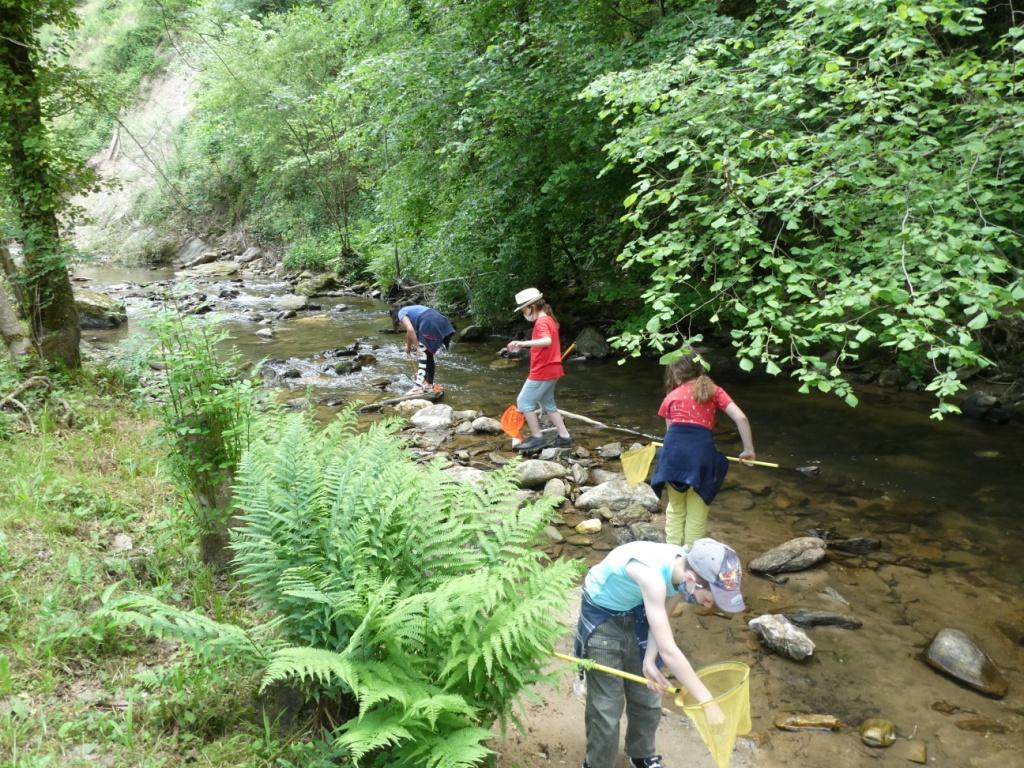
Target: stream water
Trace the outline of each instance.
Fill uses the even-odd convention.
[[[808,631],[818,646],[814,658],[803,665],[763,652],[741,622],[688,614],[678,620],[677,637],[699,666],[729,654],[753,664],[754,730],[768,735],[758,741],[759,764],[906,765],[896,750],[870,750],[856,738],[856,727],[866,716],[892,719],[901,737],[926,742],[932,765],[1024,766],[1016,750],[1024,722],[1024,429],[1020,422],[997,426],[963,418],[929,419],[929,396],[866,389],[854,410],[829,395],[799,395],[792,380],[755,377],[722,369],[715,376],[750,417],[759,458],[790,467],[818,464],[817,478],[793,472],[737,468],[711,514],[709,533],[734,544],[745,561],[812,528],[834,528],[841,536],[878,538],[888,559],[869,561],[853,558],[793,575],[782,585],[747,575],[744,587],[754,614],[800,605],[850,611],[865,623],[859,631],[819,628]],[[292,290],[287,282],[256,276],[243,282],[222,280],[201,284],[238,351],[252,363],[267,358],[275,372],[298,371],[300,377],[280,381],[299,397],[311,388],[315,396],[372,400],[385,396],[374,385],[388,378],[394,392],[409,387],[415,364],[404,356],[401,337],[381,331],[391,328],[383,302],[352,295],[311,299],[320,309],[302,311],[293,319],[261,323],[253,317],[272,317],[276,297]],[[664,428],[655,413],[662,396],[661,368],[651,361],[570,363],[557,391],[559,406],[598,420],[658,435]],[[458,344],[438,357],[437,381],[446,387],[445,402],[457,409],[475,409],[495,418],[514,400],[527,368],[495,356],[506,339],[495,337],[482,342]],[[917,658],[938,629],[949,626],[968,632],[996,663],[1010,682],[1010,694],[1003,700],[988,699],[937,674]],[[154,306],[146,287],[173,278],[173,271],[87,266],[76,271],[89,287],[125,299],[130,322],[119,330],[82,332],[88,342],[103,347],[123,339]],[[771,720],[785,711],[836,713],[853,727],[852,736],[776,732]],[[325,350],[363,343],[377,360],[352,375],[324,374]],[[613,441],[634,442],[627,436],[568,422],[578,443],[591,448]],[[724,418],[718,443],[726,453],[738,450],[738,440]],[[605,552],[567,549],[563,553],[596,562]],[[830,601],[827,590],[834,589],[850,602],[849,608]],[[274,338],[261,338],[255,332],[270,325]]]

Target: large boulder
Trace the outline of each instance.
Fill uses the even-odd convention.
[[[518,467],[518,473],[520,485],[525,488],[542,488],[552,479],[565,477],[567,473],[566,467],[557,462],[530,459],[522,462]]]
[[[936,634],[925,653],[924,658],[929,665],[960,682],[985,694],[997,698],[1003,698],[1008,690],[1008,684],[1002,673],[991,660],[975,643],[968,635],[958,629],[944,628]]]
[[[250,246],[235,257],[235,261],[240,264],[245,264],[250,263],[260,258],[263,254],[262,250],[255,246]]]
[[[458,342],[469,342],[482,341],[487,338],[487,331],[483,326],[477,325],[469,325],[457,332],[456,337]]]
[[[205,263],[192,267],[177,271],[175,274],[180,277],[189,278],[223,278],[231,276],[235,274],[239,271],[239,264],[233,261],[215,261],[211,263]]]
[[[611,347],[600,332],[590,326],[586,326],[580,333],[575,341],[577,353],[588,358],[602,359],[608,357],[611,352]]]
[[[281,311],[297,311],[305,308],[308,304],[308,296],[300,294],[286,294],[276,298],[274,301],[275,308]]]
[[[192,237],[179,247],[175,254],[174,258],[178,263],[183,265],[194,261],[211,247],[205,241],[198,237]]]
[[[492,418],[482,416],[471,421],[474,432],[488,434],[501,434],[502,428],[500,422]]]
[[[329,291],[336,290],[339,286],[338,282],[334,275],[328,274],[320,274],[311,276],[300,281],[296,286],[296,293],[308,297],[312,297],[317,296]]]
[[[814,644],[807,635],[793,624],[781,614],[766,614],[749,621],[748,626],[765,646],[777,653],[793,660],[800,661],[812,655],[815,648]]]
[[[117,327],[126,322],[127,318],[124,304],[102,293],[82,288],[75,288],[74,293],[76,306],[78,310],[80,327],[84,329],[107,329]]]
[[[750,571],[772,574],[797,571],[805,569],[814,565],[826,558],[826,544],[823,539],[816,537],[799,537],[774,548],[757,558],[749,562],[748,567]]]
[[[453,410],[450,406],[443,404],[436,404],[421,409],[414,414],[410,419],[411,424],[422,429],[429,430],[439,430],[451,428],[452,423],[452,416]]]
[[[601,507],[607,507],[614,511],[620,511],[638,503],[652,513],[659,508],[659,499],[650,486],[645,483],[640,483],[635,486],[630,486],[625,480],[621,479],[602,483],[584,492],[575,502],[575,506],[582,511],[588,511],[595,510]]]

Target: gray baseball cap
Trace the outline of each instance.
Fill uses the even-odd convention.
[[[691,568],[708,583],[717,606],[726,612],[735,613],[747,610],[741,591],[742,567],[737,553],[730,547],[712,538],[703,538],[693,542],[686,555],[687,566]]]

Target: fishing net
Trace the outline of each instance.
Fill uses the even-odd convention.
[[[504,433],[516,440],[521,439],[521,432],[525,422],[525,418],[522,412],[517,409],[515,405],[510,405],[504,412],[500,420],[500,424]]]
[[[625,477],[628,482],[632,487],[645,480],[658,449],[653,442],[641,448],[621,453],[620,459]]]
[[[693,722],[710,752],[718,768],[729,768],[736,737],[751,732],[749,685],[749,666],[740,662],[733,661],[716,664],[700,670],[697,674],[713,696],[713,700],[701,705],[688,693],[684,692],[677,696],[676,702]],[[722,718],[716,718],[714,707],[721,711]],[[715,724],[708,720],[710,711],[712,720],[721,720]]]

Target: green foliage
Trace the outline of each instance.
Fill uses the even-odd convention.
[[[619,347],[638,355],[644,342],[664,351],[699,328],[727,327],[744,370],[759,364],[771,375],[789,367],[805,392],[812,387],[857,402],[842,367],[878,347],[901,355],[905,365],[930,368],[929,388],[939,400],[936,415],[956,409],[946,400],[961,388],[957,370],[990,363],[983,346],[985,332],[1003,320],[1022,319],[1021,238],[1024,149],[1017,128],[1024,116],[1020,95],[1024,72],[1022,27],[1009,27],[984,47],[978,44],[986,11],[983,3],[945,0],[922,6],[867,0],[839,4],[826,0],[794,0],[768,6],[748,23],[710,24],[707,37],[658,64],[598,78],[586,94],[601,101],[617,133],[606,149],[613,167],[628,165],[638,176],[623,216],[638,231],[619,258],[625,267],[652,275],[640,317],[644,326],[621,333]]]
[[[216,346],[227,338],[226,332],[211,331],[208,326],[175,312],[164,312],[147,321],[166,375],[150,387],[148,393],[160,400],[163,419],[162,432],[169,445],[172,468],[201,532],[204,560],[217,563],[223,556],[224,536],[231,508],[231,484],[240,459],[253,437],[258,391],[250,380],[240,380],[236,360],[222,358]]]
[[[233,627],[137,598],[128,598],[115,613],[149,631],[208,647],[210,637],[217,647],[252,664],[266,657],[263,688],[283,680],[299,683],[322,704],[352,702],[359,716],[336,725],[330,739],[360,766],[424,765],[445,768],[476,766],[487,756],[491,722],[508,717],[522,688],[539,680],[554,642],[564,629],[556,617],[567,601],[579,566],[569,561],[544,565],[543,556],[531,546],[552,514],[550,498],[517,509],[514,467],[494,474],[479,488],[455,481],[434,465],[418,466],[395,435],[396,422],[380,422],[357,434],[352,410],[317,434],[301,414],[277,420],[273,440],[255,440],[239,466],[234,499],[244,515],[234,537],[236,572],[261,612],[274,617],[273,635],[248,632],[249,647]]]

